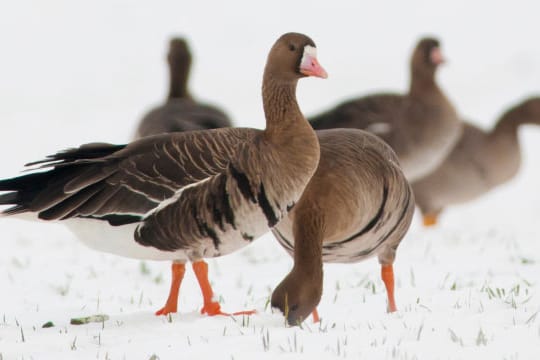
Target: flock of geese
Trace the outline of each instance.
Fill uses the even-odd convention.
[[[444,60],[438,39],[424,38],[418,42],[410,61],[411,81],[407,94],[376,94],[348,101],[306,120],[296,100],[296,87],[299,79],[309,76],[327,78],[327,73],[318,61],[316,45],[307,35],[288,32],[278,39],[269,52],[262,80],[262,94],[266,129],[235,128],[227,115],[216,107],[196,101],[187,90],[192,55],[184,39],[172,39],[169,50],[170,88],[166,102],[148,113],[139,124],[134,141],[126,145],[93,143],[59,152],[43,160],[27,164],[32,171],[24,175],[0,181],[0,205],[8,205],[1,215],[64,222],[79,239],[94,249],[132,258],[172,261],[172,277],[169,297],[157,316],[175,312],[186,263],[190,262],[201,287],[204,305],[200,312],[210,315],[226,314],[214,298],[208,277],[208,267],[204,259],[229,254],[249,244],[269,230],[294,259],[294,267],[272,293],[271,305],[281,310],[290,325],[298,324],[311,314],[318,321],[317,307],[323,291],[323,262],[352,263],[377,255],[388,298],[388,312],[396,311],[393,265],[397,249],[411,223],[416,204],[421,209],[425,225],[433,225],[445,207],[472,200],[512,178],[519,170],[521,160],[516,128],[525,123],[540,124],[540,97],[532,98],[517,105],[503,114],[492,131],[486,132],[462,120],[437,83],[435,73]]]

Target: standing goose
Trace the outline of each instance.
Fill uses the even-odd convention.
[[[165,104],[151,110],[141,121],[136,132],[135,138],[164,133],[219,128],[231,126],[231,122],[227,115],[217,108],[213,106],[197,102],[193,99],[188,90],[188,81],[192,59],[190,50],[184,38],[173,38],[170,42],[169,52],[167,58],[169,66],[170,78],[170,87],[168,97]]]
[[[32,214],[43,220],[62,220],[86,244],[98,250],[133,258],[173,261],[170,296],[158,315],[177,311],[177,297],[187,261],[191,261],[203,293],[204,305],[201,312],[211,315],[222,314],[219,304],[214,301],[204,258],[225,255],[247,245],[277,223],[298,199],[317,167],[320,151],[315,133],[300,111],[296,98],[297,79],[307,76],[327,77],[326,72],[317,62],[315,44],[308,36],[289,32],[278,39],[269,53],[264,73],[262,92],[266,123],[266,130],[228,128],[158,135],[144,138],[126,145],[89,144],[52,155],[45,160],[31,163],[47,170],[0,181],[0,191],[9,191],[0,196],[0,205],[13,205],[4,211],[3,215]]]
[[[435,74],[440,64],[444,62],[440,49],[438,40],[431,38],[423,38],[416,46],[411,59],[411,81],[409,91],[406,95],[390,94],[377,94],[345,102],[331,110],[309,119],[315,130],[334,128],[357,128],[366,130],[379,136],[391,146],[396,153],[405,174],[410,181],[423,177],[437,167],[448,154],[458,139],[461,131],[461,124],[453,107],[436,83]]]
[[[521,157],[519,143],[517,134],[519,125],[532,124],[540,125],[540,97],[533,97],[513,107],[501,116],[493,130],[487,132],[470,124],[465,124],[462,136],[456,146],[445,160],[433,173],[413,183],[413,187],[417,204],[423,215],[424,224],[428,226],[436,224],[438,216],[445,207],[466,202],[481,196],[497,186],[509,181],[518,173],[521,163]]]
[[[323,278],[322,261],[336,263],[354,263],[376,255],[382,267],[381,274],[387,290],[389,312],[395,311],[393,265],[397,248],[408,229],[414,212],[414,199],[411,188],[399,166],[396,155],[388,145],[374,135],[358,129],[334,129],[317,131],[321,152],[319,166],[300,199],[286,217],[272,229],[278,241],[294,258],[294,268],[272,293],[271,305],[280,309],[286,316],[289,324],[294,325],[302,321],[313,311],[314,320],[318,322],[318,315],[315,308],[321,298]]]

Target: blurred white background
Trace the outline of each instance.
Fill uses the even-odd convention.
[[[151,107],[163,101],[169,87],[165,57],[170,36],[187,36],[194,55],[190,84],[194,97],[224,107],[237,126],[265,127],[259,91],[267,52],[280,34],[293,31],[309,34],[318,45],[319,59],[330,75],[327,80],[305,79],[298,86],[298,100],[306,115],[321,111],[343,100],[376,91],[407,91],[409,55],[419,37],[428,34],[439,37],[448,63],[438,72],[439,83],[462,115],[487,129],[504,109],[530,95],[540,95],[539,1],[326,1],[201,1],[116,1],[20,0],[0,3],[0,178],[17,175],[24,163],[68,147],[91,141],[128,142],[140,117]],[[305,344],[306,357],[340,355],[333,349],[351,338],[346,351],[357,358],[445,358],[524,358],[538,351],[537,284],[539,246],[537,220],[540,209],[540,171],[535,157],[540,149],[540,129],[528,126],[519,133],[524,142],[524,165],[517,179],[478,201],[448,210],[437,229],[421,230],[417,218],[400,248],[396,264],[397,295],[400,313],[395,316],[384,314],[385,296],[375,259],[360,264],[325,266],[325,292],[319,308],[329,332],[298,331],[300,344]],[[0,329],[0,358],[73,358],[73,343],[84,358],[149,358],[152,353],[177,359],[178,354],[215,359],[217,350],[221,357],[275,359],[296,338],[297,329],[288,329],[264,307],[268,294],[290,267],[291,259],[267,236],[249,248],[226,257],[210,261],[216,293],[224,295],[228,310],[243,303],[262,312],[252,320],[257,327],[271,329],[271,352],[263,352],[260,335],[227,318],[201,318],[195,313],[200,303],[196,282],[188,275],[182,290],[180,310],[172,324],[151,314],[167,295],[168,264],[150,262],[143,268],[138,262],[90,251],[72,238],[63,227],[2,219],[0,254],[1,285],[0,308],[5,314]],[[78,328],[67,326],[68,317],[100,310],[114,316],[103,332],[100,324]],[[509,289],[522,286],[516,310],[502,299],[489,297],[484,287]],[[40,329],[41,324],[54,319],[58,329]],[[448,334],[450,328],[463,338],[465,346]],[[488,346],[478,345],[478,335],[485,332]],[[28,342],[19,341],[23,327]]]
[[[124,142],[129,139],[138,120],[148,108],[162,101],[166,93],[168,80],[165,59],[169,37],[179,35],[188,37],[194,54],[193,72],[190,83],[193,94],[199,99],[215,103],[228,111],[238,126],[264,127],[260,96],[261,75],[267,53],[274,40],[284,32],[297,31],[310,35],[318,45],[320,61],[330,74],[329,80],[310,79],[302,81],[298,91],[301,106],[307,115],[322,110],[346,98],[380,90],[405,91],[408,83],[408,59],[412,48],[420,35],[431,34],[439,37],[448,62],[439,73],[439,82],[462,114],[485,126],[490,125],[503,108],[527,95],[540,92],[540,47],[538,43],[540,5],[535,1],[391,1],[372,2],[354,1],[273,1],[262,4],[251,1],[158,1],[150,2],[110,1],[77,2],[69,1],[23,1],[3,3],[0,13],[0,120],[3,128],[0,134],[1,176],[11,176],[24,162],[38,158],[62,148],[92,141]]]

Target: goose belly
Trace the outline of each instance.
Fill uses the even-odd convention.
[[[248,245],[269,230],[264,215],[258,216],[248,216],[243,220],[244,224],[236,229],[231,228],[224,232],[216,231],[219,241],[219,246],[212,238],[195,239],[187,241],[183,249],[171,251],[161,250],[152,246],[144,246],[135,241],[134,236],[135,230],[140,223],[136,223],[118,226],[111,226],[107,221],[91,219],[72,218],[62,221],[75,236],[87,246],[96,250],[130,258],[154,260],[194,261],[198,259],[222,256],[233,252]]]
[[[427,175],[438,167],[450,153],[457,142],[461,133],[461,129],[458,123],[456,125],[432,134],[424,139],[418,139],[408,145],[411,147],[403,154],[398,154],[401,166],[406,176],[409,181],[417,180]]]
[[[435,170],[442,162],[448,154],[451,149],[450,145],[446,147],[424,146],[426,147],[418,147],[417,151],[412,152],[400,158],[400,163],[404,173],[409,181],[414,181],[420,179]]]
[[[138,259],[155,260],[170,260],[185,261],[189,260],[185,250],[175,251],[163,251],[150,246],[143,246],[137,243],[134,238],[134,233],[138,223],[130,224],[119,226],[111,226],[107,221],[91,219],[72,218],[62,221],[77,238],[87,246],[95,250],[125,257]]]
[[[355,227],[350,226],[342,232],[337,233],[333,236],[324,238],[322,248],[322,261],[328,263],[354,263],[377,255],[386,248],[386,242],[389,238],[388,231],[384,226],[375,228],[374,230],[367,233],[360,234],[362,228],[357,226]],[[292,230],[294,225],[288,216],[280,222],[272,231],[275,237],[283,248],[293,257],[295,243]],[[353,235],[359,232],[358,236]]]
[[[384,243],[381,238],[373,235],[359,236],[344,243],[337,242],[335,243],[327,243],[323,244],[322,254],[323,262],[334,263],[354,263],[359,262],[377,255],[385,248]]]

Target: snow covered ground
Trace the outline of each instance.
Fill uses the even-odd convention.
[[[168,319],[152,315],[166,300],[169,284],[169,263],[142,262],[95,252],[84,247],[61,225],[31,223],[0,219],[0,359],[311,359],[316,358],[391,359],[540,359],[540,231],[537,225],[540,212],[540,172],[535,155],[540,151],[540,128],[522,128],[524,165],[517,179],[475,203],[449,209],[436,229],[422,229],[417,218],[400,248],[396,264],[398,314],[385,314],[386,298],[376,259],[353,265],[325,266],[325,290],[319,309],[321,325],[307,320],[300,329],[285,327],[283,318],[266,307],[272,289],[290,269],[292,261],[268,234],[243,251],[210,262],[210,276],[217,294],[221,295],[224,310],[256,309],[259,313],[249,318],[203,317],[197,313],[202,301],[193,274],[188,271],[180,294],[179,313]],[[195,96],[224,106],[239,126],[264,127],[260,98],[260,80],[267,51],[279,34],[296,30],[310,35],[318,45],[320,61],[330,74],[329,80],[302,80],[298,90],[300,104],[306,113],[313,113],[351,96],[384,89],[404,90],[408,81],[407,61],[415,41],[423,34],[439,35],[448,63],[439,74],[439,82],[464,116],[487,128],[505,107],[540,91],[539,5],[535,1],[489,2],[460,0],[443,2],[416,0],[391,4],[383,2],[365,4],[357,1],[275,1],[264,4],[247,1],[158,1],[154,2],[100,1],[88,2],[25,0],[3,4],[0,14],[0,153],[2,178],[17,174],[24,163],[63,148],[95,140],[119,143],[127,141],[143,111],[162,100],[167,86],[164,56],[170,35],[187,35],[195,56],[191,85]],[[70,318],[95,314],[109,314],[109,321],[79,326],[69,325]],[[41,328],[49,320],[55,324],[53,328]]]

